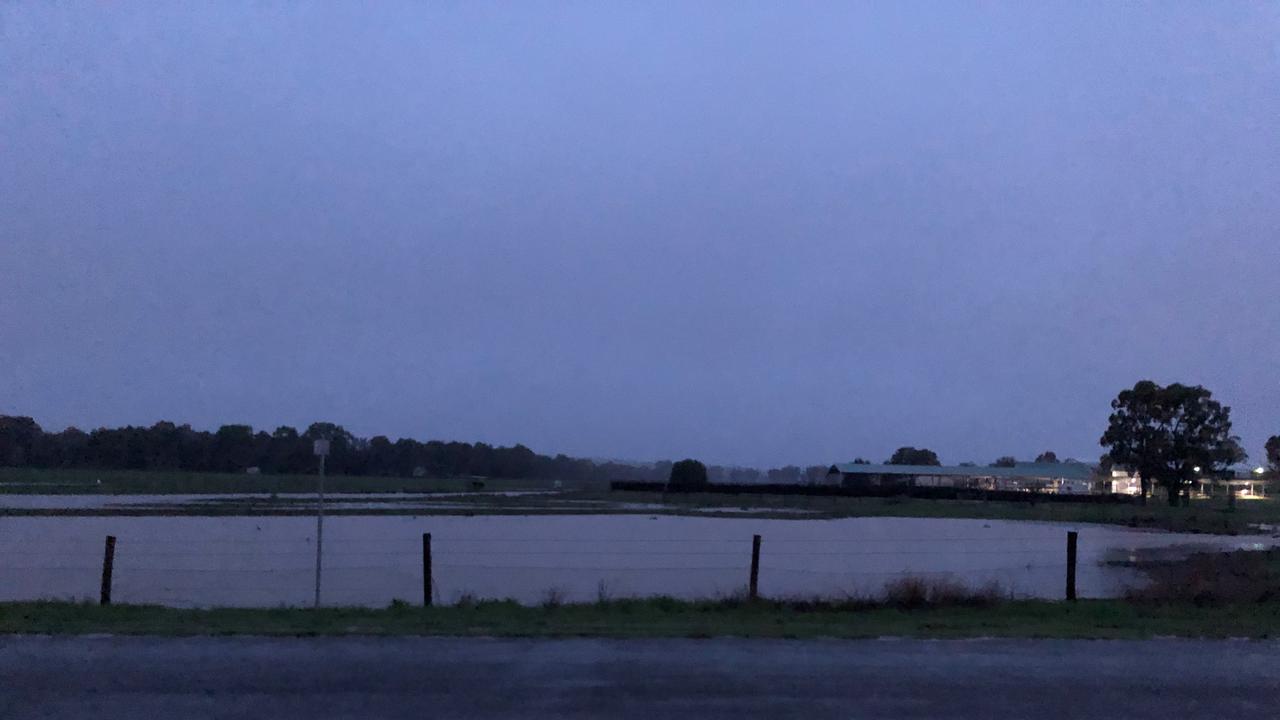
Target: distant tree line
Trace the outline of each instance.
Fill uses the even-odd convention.
[[[668,482],[674,464],[670,461],[640,464],[543,455],[520,444],[508,447],[477,443],[391,439],[382,435],[366,439],[357,437],[342,426],[326,422],[313,423],[302,431],[285,425],[268,432],[240,424],[224,425],[212,432],[164,421],[152,425],[103,428],[85,432],[73,427],[57,432],[46,432],[30,417],[0,415],[0,466],[241,473],[253,467],[266,474],[310,474],[318,470],[311,443],[318,438],[331,440],[326,469],[331,473],[357,476],[546,478],[575,482],[637,481]],[[705,469],[709,481],[721,483],[815,482],[826,474],[827,466],[788,466],[763,472],[750,468],[712,466]]]
[[[311,445],[317,438],[331,441],[327,466],[332,473],[358,476],[547,478],[575,482],[658,482],[736,484],[817,484],[827,475],[828,465],[788,466],[762,471],[753,468],[681,465],[667,461],[639,464],[542,455],[520,444],[510,447],[476,443],[357,437],[338,424],[316,422],[301,430],[282,425],[270,433],[241,424],[223,425],[212,433],[162,420],[149,427],[100,428],[86,433],[74,427],[47,433],[30,417],[0,415],[0,466],[240,473],[253,468],[268,474],[309,474],[317,468]],[[1101,444],[1107,448],[1101,459],[1101,472],[1108,473],[1114,464],[1140,477],[1144,498],[1157,485],[1169,491],[1170,503],[1188,490],[1196,477],[1223,472],[1248,458],[1231,432],[1230,409],[1218,403],[1204,387],[1175,384],[1165,387],[1145,380],[1118,394]],[[940,465],[939,457],[930,449],[905,446],[893,452],[886,465]],[[1280,477],[1280,436],[1271,436],[1264,447],[1271,478]],[[992,466],[1011,467],[1017,462],[1011,455],[997,459]],[[1060,462],[1054,452],[1044,451],[1035,462]]]
[[[0,416],[0,465],[45,468],[79,468],[241,473],[256,467],[261,473],[300,474],[316,472],[317,461],[312,452],[314,439],[329,439],[331,448],[326,467],[335,474],[385,476],[445,476],[558,477],[567,479],[624,476],[636,469],[626,465],[600,464],[561,455],[550,457],[537,454],[525,446],[497,447],[482,443],[394,440],[381,436],[366,439],[357,437],[338,424],[315,422],[302,431],[285,425],[268,432],[240,424],[224,425],[211,432],[163,421],[147,427],[100,428],[87,433],[73,427],[59,432],[45,432],[29,417]]]

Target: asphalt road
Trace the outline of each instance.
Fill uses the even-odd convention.
[[[332,718],[791,718],[1106,718],[1280,718],[1280,642],[1158,640],[1141,642],[1015,640],[942,641],[604,640],[508,640],[425,638],[329,638],[307,639],[221,638],[168,639],[108,637],[66,638],[0,637],[0,719],[59,718],[86,720],[125,718],[270,718],[277,720]]]

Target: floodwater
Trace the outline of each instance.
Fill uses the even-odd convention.
[[[1183,535],[1105,526],[966,519],[859,518],[829,520],[721,518],[634,515],[543,515],[535,516],[344,516],[325,518],[322,602],[328,605],[384,606],[394,599],[422,602],[422,533],[432,533],[434,596],[437,602],[454,602],[463,597],[510,598],[533,604],[554,596],[567,601],[659,595],[705,598],[740,594],[747,585],[753,533],[762,535],[759,590],[770,597],[840,597],[877,593],[886,582],[908,575],[956,579],[974,587],[994,580],[1015,597],[1061,598],[1064,592],[1066,530],[1079,529],[1078,589],[1082,597],[1111,597],[1142,581],[1136,571],[1104,562],[1157,549],[1227,549],[1271,546],[1272,538]],[[9,517],[0,519],[0,600],[97,599],[105,535],[117,536],[112,597],[118,602],[194,606],[304,606],[312,603],[316,521],[303,517],[116,517]]]
[[[127,510],[150,509],[160,513],[169,508],[185,512],[204,509],[221,513],[229,509],[248,508],[259,514],[308,512],[316,506],[315,493],[269,494],[265,493],[205,494],[37,495],[0,493],[0,509],[31,510]],[[552,504],[502,505],[502,511],[544,511],[555,507],[593,512],[605,511],[664,511],[671,507],[658,503],[645,503],[563,497],[560,490],[527,490],[523,491],[477,491],[421,493],[334,493],[325,495],[326,510],[374,510],[407,513],[432,510],[484,510],[483,498],[497,496],[512,498],[542,496],[552,499]],[[743,514],[766,513],[802,516],[817,514],[811,509],[729,506],[681,507],[686,514]]]
[[[220,494],[105,494],[71,495],[0,494],[0,509],[48,510],[59,509],[124,509],[141,506],[151,507],[252,504],[258,505],[275,502],[291,509],[304,508],[317,502],[315,493],[224,493]],[[528,491],[485,491],[418,493],[330,493],[325,496],[326,508],[338,509],[437,508],[462,507],[471,506],[466,500],[489,496],[517,497],[553,494],[557,491],[532,490]],[[438,502],[442,499],[462,502]]]

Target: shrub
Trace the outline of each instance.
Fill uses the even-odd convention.
[[[1144,587],[1128,590],[1125,598],[1136,601],[1189,601],[1201,605],[1225,603],[1260,603],[1280,599],[1280,551],[1237,551],[1229,553],[1198,553],[1178,562],[1152,564],[1139,567],[1147,574],[1149,581]]]
[[[992,581],[976,589],[972,589],[960,581],[949,578],[938,578],[932,579],[915,576],[906,576],[886,583],[882,597],[883,603],[903,609],[914,609],[926,607],[953,606],[989,606],[998,603],[1004,594],[998,582]]]
[[[553,609],[558,608],[564,604],[565,596],[563,590],[553,587],[546,590],[543,597],[542,607],[545,609]]]

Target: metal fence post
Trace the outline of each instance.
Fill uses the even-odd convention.
[[[105,541],[104,555],[101,580],[100,603],[103,607],[111,604],[112,580],[115,546],[116,540],[115,536],[107,535]]]
[[[749,599],[753,601],[758,599],[758,586],[759,564],[761,541],[761,536],[757,534],[753,536],[752,556],[749,583]]]
[[[1077,600],[1076,583],[1077,545],[1078,532],[1070,530],[1067,534],[1067,559],[1066,582],[1066,600],[1073,601]]]
[[[423,584],[423,603],[425,607],[430,607],[433,601],[432,584],[432,569],[431,536],[430,532],[422,534],[422,562]]]

